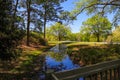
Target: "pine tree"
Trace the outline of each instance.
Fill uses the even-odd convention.
[[[9,60],[16,57],[17,50],[16,49],[18,45],[19,40],[22,39],[23,32],[22,34],[21,30],[16,26],[18,25],[14,25],[13,20],[12,4],[12,0],[0,0],[0,59],[3,60]],[[14,21],[16,20],[15,18]]]

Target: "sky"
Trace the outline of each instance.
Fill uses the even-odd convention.
[[[82,22],[86,21],[90,16],[91,18],[90,14],[89,17],[86,13],[82,13],[77,16],[77,20],[76,20],[71,24],[68,25],[70,26],[73,33],[76,33],[80,31],[80,27],[82,26]],[[70,11],[74,9],[75,5],[74,2],[79,0],[67,0],[66,2],[62,3],[62,5],[60,6],[62,6],[64,10]],[[110,14],[109,13],[108,18],[110,21],[111,22],[112,22],[113,16],[114,15]]]
[[[85,21],[88,18],[88,16],[87,17],[85,13],[80,14],[77,18],[77,20],[73,21],[73,23],[71,23],[69,26],[71,27],[73,33],[76,33],[80,31],[80,27],[82,24],[83,21]],[[64,10],[70,11],[74,9],[75,5],[74,2],[75,0],[67,0],[66,2],[62,3],[62,5],[61,5],[63,7]],[[77,0],[76,0],[77,1]]]

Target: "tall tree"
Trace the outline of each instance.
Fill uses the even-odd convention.
[[[31,14],[34,9],[32,6],[32,4],[33,4],[37,1],[35,0],[20,0],[20,6],[24,9],[22,15],[24,15],[24,17],[23,17],[26,22],[27,20],[27,31],[26,29],[27,33],[27,36],[26,45],[29,46],[29,42],[30,32],[30,28],[31,18]]]
[[[18,6],[19,0],[15,0],[17,1],[14,1],[14,6],[13,9],[14,7],[13,18],[15,18]]]
[[[100,40],[100,36],[104,36],[105,39],[106,37],[106,36],[110,34],[111,30],[111,24],[109,20],[108,22],[108,19],[99,15],[96,15],[92,17],[87,19],[87,21],[83,22],[83,26],[84,26],[86,27],[82,27],[86,30],[83,31],[87,31],[88,34],[92,34],[96,36],[97,40],[98,43]],[[85,28],[86,28],[87,29],[85,29]]]
[[[81,41],[85,41],[89,42],[90,40],[91,31],[90,30],[88,27],[89,26],[83,26],[85,25],[81,26],[80,33],[80,35],[79,33]]]
[[[22,33],[21,29],[20,29],[14,25],[13,21],[12,22],[13,18],[12,20],[14,14],[13,13],[14,9],[13,11],[12,4],[12,0],[0,0],[0,59],[5,60],[11,59],[17,57],[15,56],[16,54],[16,49],[18,45],[20,39],[21,41],[22,37],[23,33]],[[16,20],[16,19],[14,20],[15,22]]]
[[[54,36],[54,38],[58,38],[56,39],[60,41],[63,40],[67,37],[69,32],[70,32],[70,28],[65,26],[60,23],[57,23],[53,25],[48,29],[48,34],[52,36]]]
[[[40,29],[42,28],[38,26],[43,26],[44,28],[44,39],[46,35],[46,23],[49,21],[58,21],[59,17],[58,16],[62,10],[61,6],[60,8],[60,3],[65,1],[67,0],[21,0],[21,6],[25,9],[24,13],[25,11],[24,15],[28,17],[23,17],[27,19],[24,21],[27,21],[27,45],[29,45],[29,33],[30,25],[33,24],[36,26],[36,22],[37,23],[37,27],[34,29]],[[36,17],[35,16],[35,15],[41,15]],[[26,13],[27,11],[27,15]]]
[[[119,36],[120,32],[120,26],[118,26],[112,33],[112,34],[111,38],[112,36],[111,40],[114,42],[120,42],[120,34]]]
[[[30,26],[30,15],[31,9],[30,4],[31,6],[31,0],[27,0],[26,2],[27,8],[27,46],[29,46],[29,33],[30,31],[29,32]]]
[[[42,12],[40,15],[40,16],[43,20],[44,34],[44,40],[46,37],[46,23],[49,21],[59,21],[60,20],[59,13],[60,15],[62,11],[63,11],[61,6],[59,5],[63,2],[67,0],[43,0],[40,5],[40,12]]]

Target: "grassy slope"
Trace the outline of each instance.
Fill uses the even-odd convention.
[[[103,61],[109,60],[118,59],[120,58],[120,45],[112,44],[114,45],[110,44],[104,44],[104,42],[72,42],[74,43],[67,44],[68,50],[69,50],[68,53],[72,56],[73,60],[76,60],[76,58],[78,62],[81,62],[81,59],[84,63],[85,61],[87,66],[87,64],[97,63]],[[81,57],[82,56],[84,57]]]
[[[3,61],[5,62],[1,61],[0,64],[1,62],[0,67],[0,71],[3,72],[3,71],[5,72],[14,73],[12,72],[16,73],[20,73],[19,72],[23,73],[26,72],[30,72],[39,71],[43,65],[45,59],[44,59],[45,57],[43,53],[45,53],[45,51],[47,51],[50,47],[54,46],[50,44],[51,45],[46,46],[36,45],[38,46],[34,45],[33,45],[29,47],[25,45],[22,45],[18,47],[22,48],[22,53],[20,53],[20,56],[15,59],[17,60],[7,61]]]

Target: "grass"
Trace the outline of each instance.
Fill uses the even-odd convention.
[[[81,45],[85,45],[94,46],[99,46],[104,44],[104,42],[72,42],[74,43],[67,44],[67,47],[77,46]]]
[[[17,57],[14,61],[14,59],[11,61],[5,61],[4,64],[2,60],[0,63],[1,63],[0,66],[0,71],[2,71],[6,72],[4,71],[12,73],[29,72],[28,71],[30,72],[39,71],[43,65],[42,66],[42,62],[45,62],[43,61],[45,56],[43,54],[45,49],[43,49],[47,47],[43,47],[43,46],[35,48],[36,47],[28,47],[24,45],[21,47],[23,51],[22,52],[19,57]],[[7,67],[4,67],[5,66]]]
[[[93,64],[105,61],[110,60],[120,59],[120,45],[116,44],[107,44],[105,43],[104,45],[104,42],[72,42],[74,43],[67,44],[68,49],[68,53],[72,58],[70,59],[76,60],[74,61],[78,63],[78,64],[82,62],[83,63],[86,65]]]
[[[43,46],[37,45],[39,46],[33,45],[30,47],[23,45],[20,47],[23,49],[23,53],[21,53],[21,54],[17,59],[10,62],[9,61],[7,62],[3,62],[3,64],[0,64],[0,69],[1,73],[3,70],[3,72],[7,71],[11,73],[20,73],[31,72],[29,73],[39,71],[42,67],[45,61],[45,55],[42,53],[46,53],[44,52],[49,50],[49,49],[57,44],[61,44],[62,43],[66,44],[66,47],[67,45],[69,51],[68,52],[69,55],[73,57],[71,59],[77,60],[74,62],[82,62],[81,59],[81,53],[83,57],[84,55],[84,60],[82,57],[83,63],[84,61],[88,61],[88,62],[92,60],[95,61],[95,59],[100,59],[97,57],[104,57],[101,59],[106,60],[106,56],[109,60],[111,59],[115,59],[119,57],[120,57],[120,55],[115,53],[117,51],[118,51],[119,53],[120,49],[117,45],[116,47],[112,46],[110,46],[111,48],[107,50],[106,49],[106,53],[103,52],[106,45],[103,45],[103,42],[82,42],[66,41],[49,41],[47,46]],[[110,52],[113,52],[113,54],[110,54]],[[95,50],[96,48],[97,45],[97,50]],[[102,49],[102,53],[101,55],[101,51]],[[98,48],[101,47],[100,49]],[[90,63],[85,63],[88,64]],[[115,48],[117,47],[117,49]],[[90,53],[92,54],[89,54]],[[97,53],[99,54],[96,54]]]
[[[46,51],[48,48],[49,47],[51,46],[36,46],[38,47],[34,46],[28,47],[29,46],[22,45],[21,47],[23,51],[22,52],[17,58],[12,60],[13,61],[0,61],[0,72],[5,74],[5,78],[4,76],[2,77],[1,75],[0,80],[9,80],[7,79],[6,79],[6,75],[10,77],[8,78],[11,80],[15,79],[19,80],[23,80],[23,78],[26,78],[27,80],[31,80],[30,77],[31,75],[33,79],[33,75],[37,74],[39,71],[39,74],[41,70],[45,61],[45,55],[43,54],[45,50]],[[36,78],[35,80],[37,80]]]
[[[57,44],[70,44],[75,42],[73,41],[48,41],[49,46],[55,46]]]
[[[55,46],[57,44],[63,43],[60,41],[48,41],[49,46]]]

